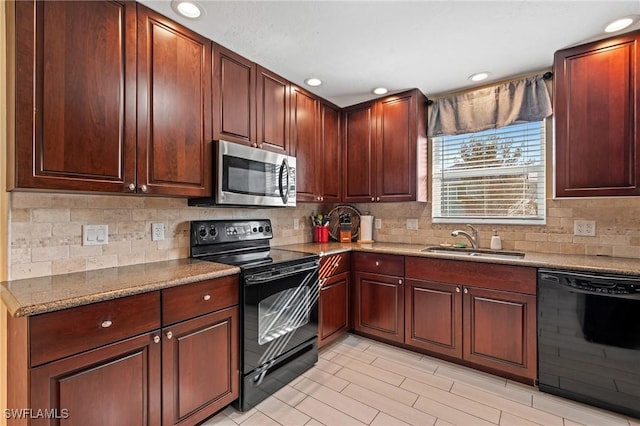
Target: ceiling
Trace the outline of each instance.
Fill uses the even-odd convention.
[[[375,87],[384,86],[392,92],[418,87],[428,97],[550,68],[555,50],[605,37],[604,28],[611,21],[629,15],[640,15],[640,0],[626,1],[377,1],[225,1],[197,0],[205,8],[205,16],[194,20],[181,17],[174,13],[169,0],[138,0],[143,4],[277,73],[295,83],[342,107],[377,97],[371,92]],[[481,83],[473,83],[467,79],[472,73],[490,71],[490,78]],[[303,81],[310,77],[319,77],[325,84],[315,88],[307,87]],[[640,28],[640,23],[636,23],[622,32]]]

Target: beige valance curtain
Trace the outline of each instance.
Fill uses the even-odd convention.
[[[539,121],[551,115],[552,109],[550,97],[542,74],[531,77],[511,81],[494,86],[488,87],[454,96],[433,99],[428,124],[428,136],[433,137],[447,135],[454,135],[471,133],[498,128],[521,122]]]

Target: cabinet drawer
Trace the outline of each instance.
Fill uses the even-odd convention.
[[[233,275],[224,277],[167,289],[162,291],[162,324],[167,325],[205,314],[227,307],[238,304],[239,298],[239,275]]]
[[[160,328],[160,291],[153,292],[106,301],[34,316],[29,319],[30,345],[30,365],[34,366],[87,350],[111,343],[152,330]]]
[[[320,279],[324,279],[333,276],[346,272],[350,271],[350,258],[349,253],[339,253],[337,254],[329,255],[321,257],[320,261],[320,265],[319,274]]]
[[[404,256],[370,253],[363,253],[359,252],[353,254],[353,270],[359,272],[371,272],[385,275],[400,276],[404,276]]]

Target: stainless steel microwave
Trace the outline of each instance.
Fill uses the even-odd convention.
[[[189,205],[196,206],[225,205],[231,206],[280,207],[296,206],[296,159],[293,157],[221,140],[214,142],[214,156],[213,160],[214,174],[214,198],[195,198],[189,200]]]

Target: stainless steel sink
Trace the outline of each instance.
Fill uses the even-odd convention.
[[[483,258],[504,259],[516,259],[525,257],[525,253],[516,251],[495,250],[483,249],[463,248],[453,247],[431,246],[420,250],[421,252],[425,252],[458,256],[466,256]]]

